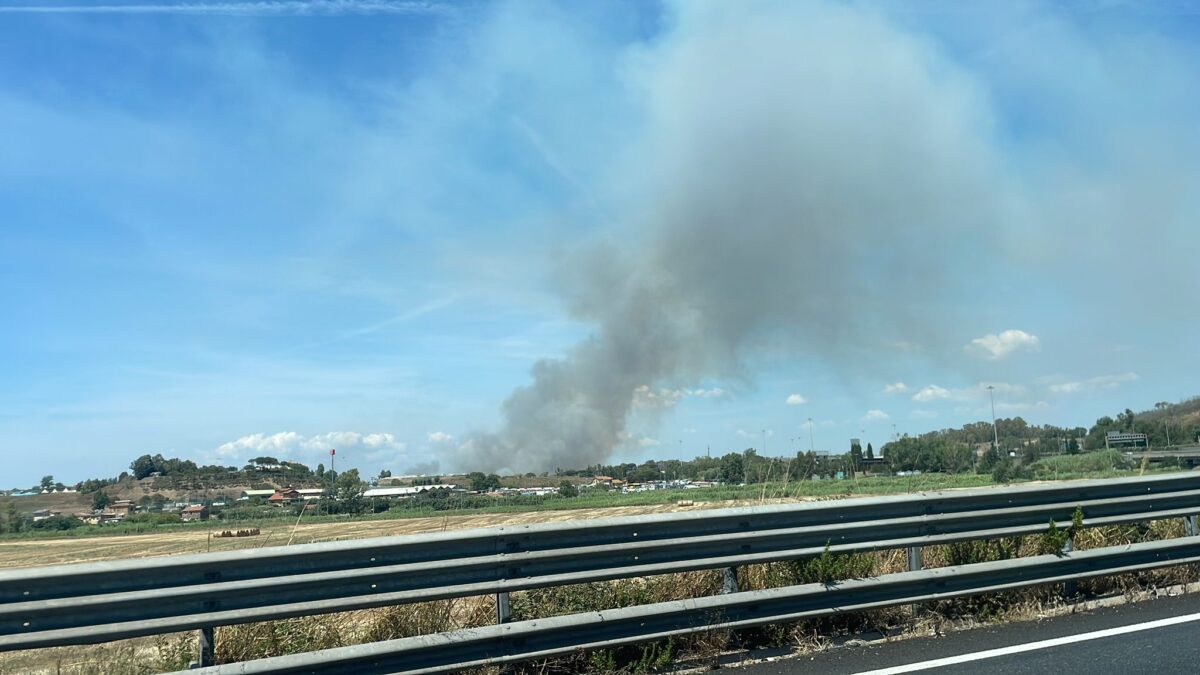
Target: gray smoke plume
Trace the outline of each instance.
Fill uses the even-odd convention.
[[[463,465],[526,470],[577,467],[602,460],[624,441],[638,386],[691,386],[703,380],[737,377],[757,353],[784,350],[860,369],[889,354],[887,345],[918,344],[936,350],[941,339],[939,305],[956,294],[975,293],[986,264],[983,254],[964,260],[955,253],[1004,249],[993,237],[1019,208],[995,196],[1014,193],[993,149],[997,146],[987,94],[935,49],[860,8],[776,5],[760,11],[742,5],[681,11],[667,39],[630,59],[630,85],[645,103],[646,127],[618,166],[626,199],[618,207],[624,226],[611,242],[590,246],[566,262],[563,285],[572,314],[595,325],[594,334],[560,358],[542,360],[532,369],[532,382],[515,390],[502,406],[506,424],[498,433],[475,434],[464,447]]]
[[[767,347],[799,349],[828,358],[856,360],[893,342],[930,339],[923,316],[945,285],[943,245],[981,235],[996,209],[984,188],[990,172],[987,118],[972,87],[923,48],[872,17],[841,10],[682,15],[671,39],[640,59],[633,77],[648,103],[646,138],[628,159],[645,188],[625,211],[634,225],[624,246],[603,243],[573,257],[563,280],[573,314],[595,323],[596,333],[561,358],[542,360],[532,368],[533,383],[516,389],[502,407],[507,424],[498,434],[476,434],[465,447],[464,465],[519,469],[580,466],[603,459],[623,440],[637,387],[662,383],[681,385],[738,374],[746,352]]]

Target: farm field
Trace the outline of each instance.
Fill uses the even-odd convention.
[[[780,503],[987,486],[991,478],[974,474],[930,474],[917,477],[878,477],[856,480],[754,485],[706,490],[664,491],[627,495],[606,492],[551,502],[540,507],[498,507],[471,511],[419,512],[392,511],[354,519],[317,517],[310,521],[279,518],[232,523],[213,520],[203,524],[175,525],[138,534],[106,533],[0,538],[0,569],[9,568],[218,551],[498,526],[502,525],[596,519],[656,513]],[[222,530],[258,526],[261,535],[231,539],[214,536]],[[1075,478],[1133,475],[1137,472],[1106,472],[1070,477]]]
[[[261,527],[261,534],[253,537],[229,538],[209,537],[209,530],[199,527],[182,530],[133,535],[0,540],[0,568],[7,568],[193,553],[295,544],[487,527],[519,523],[555,522],[567,520],[614,517],[748,504],[736,501],[714,501],[683,508],[672,503],[501,514],[484,513],[396,519],[302,523],[293,528],[294,523],[279,519]],[[211,532],[215,534],[224,527],[214,521]],[[766,500],[770,503],[784,500]]]

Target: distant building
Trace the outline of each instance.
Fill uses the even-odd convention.
[[[276,493],[278,490],[270,489],[266,489],[262,490],[244,490],[238,500],[239,501],[247,501],[256,497],[264,499],[267,499]]]
[[[36,522],[48,519],[60,515],[60,512],[52,511],[49,509],[38,509],[33,512],[32,516],[32,520]]]
[[[299,491],[290,487],[286,487],[275,491],[271,496],[267,498],[267,502],[272,505],[279,506],[284,506],[304,499]]]
[[[209,510],[208,506],[202,505],[190,505],[182,510],[181,515],[182,520],[186,522],[199,520],[201,521],[209,519]]]
[[[369,498],[408,498],[434,490],[440,490],[461,491],[458,485],[452,484],[436,484],[432,485],[372,488],[364,491],[363,496]]]

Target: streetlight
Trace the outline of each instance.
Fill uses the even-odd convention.
[[[991,410],[994,436],[993,449],[998,449],[998,432],[996,422],[994,403],[994,386],[989,384],[987,388],[989,392],[989,396],[991,403]]]
[[[813,452],[815,455],[815,444],[813,428],[813,421],[811,417],[807,419],[810,433],[810,452]]]

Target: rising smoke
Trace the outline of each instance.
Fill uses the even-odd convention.
[[[563,285],[572,314],[596,326],[592,335],[560,358],[543,359],[532,368],[532,382],[515,390],[503,404],[504,427],[496,433],[476,433],[463,447],[462,465],[523,470],[582,466],[602,460],[624,442],[638,386],[692,386],[706,380],[737,377],[762,350],[785,350],[857,370],[895,354],[887,345],[916,344],[940,350],[939,306],[956,294],[973,293],[984,268],[983,256],[962,261],[949,252],[1004,250],[993,238],[1022,207],[999,196],[1015,193],[994,151],[998,143],[987,92],[928,43],[895,28],[876,14],[851,7],[773,5],[751,11],[741,3],[731,6],[684,6],[665,39],[629,58],[629,87],[644,103],[645,127],[615,172],[638,184],[619,208],[622,243],[591,244],[564,264]]]

